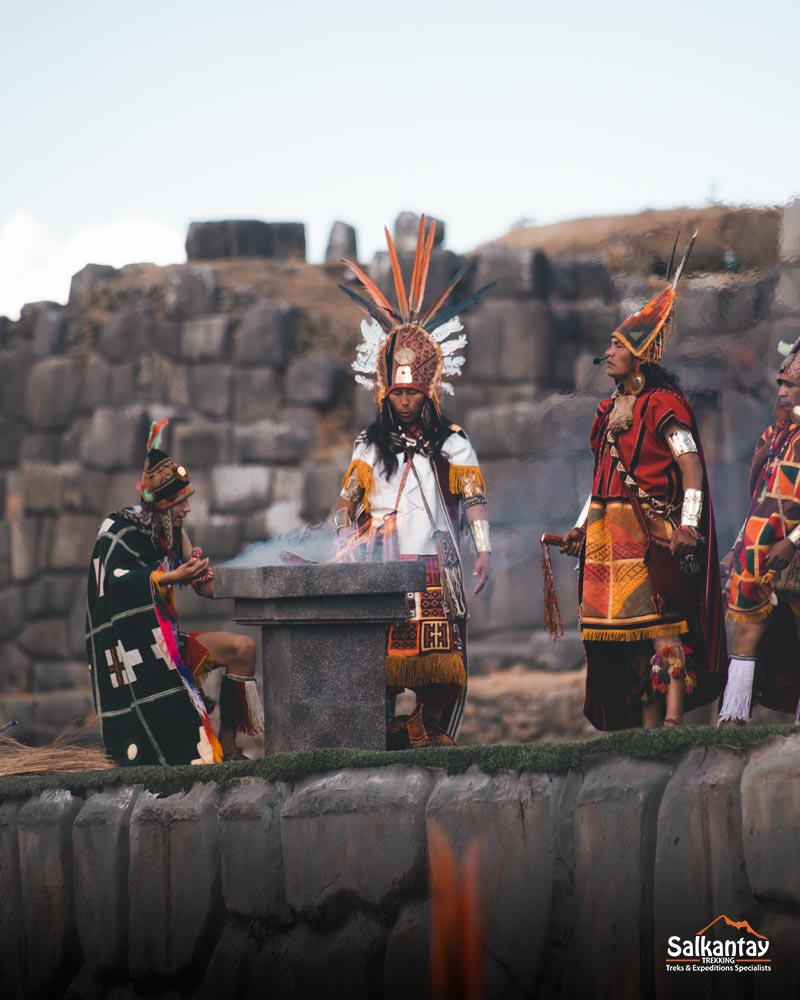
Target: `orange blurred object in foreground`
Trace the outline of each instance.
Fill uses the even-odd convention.
[[[484,846],[481,840],[472,841],[465,852],[463,862],[459,865],[452,847],[442,827],[430,822],[428,836],[429,880],[431,895],[431,983],[433,1000],[479,1000],[483,995],[483,944],[481,933],[479,879],[479,869]]]

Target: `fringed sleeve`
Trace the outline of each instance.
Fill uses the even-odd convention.
[[[451,494],[460,495],[467,498],[486,493],[486,486],[484,478],[478,466],[462,465],[455,465],[451,464],[449,470],[449,487]]]
[[[374,493],[375,485],[372,467],[362,459],[354,458],[351,462],[343,478],[340,496],[349,502],[358,503],[362,498],[366,513],[370,514],[371,499]]]

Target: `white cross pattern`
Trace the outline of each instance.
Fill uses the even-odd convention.
[[[168,647],[161,628],[154,628],[152,631],[154,642],[150,647],[153,654],[154,658],[163,660],[169,668],[174,670],[175,666],[170,655]]]
[[[105,596],[104,595],[105,568],[100,558],[94,558],[93,563],[96,577],[97,587],[97,597]]]
[[[126,650],[120,640],[114,648],[106,650],[106,658],[110,671],[110,678],[112,686],[117,688],[122,684],[130,684],[137,680],[133,666],[142,663],[142,657],[138,650]]]

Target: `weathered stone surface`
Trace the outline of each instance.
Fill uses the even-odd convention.
[[[203,980],[199,995],[200,1000],[219,1000],[224,997],[244,997],[248,970],[254,961],[257,951],[256,939],[251,935],[247,922],[236,919],[227,924],[210,958]],[[253,989],[263,988],[263,984],[269,980],[271,994],[275,996],[273,985],[274,972],[270,972],[269,976]]]
[[[18,644],[25,652],[34,657],[51,658],[58,658],[68,646],[67,629],[67,622],[65,618],[51,618],[41,619],[27,623],[18,638]]]
[[[180,355],[190,361],[220,361],[227,357],[230,344],[230,319],[226,314],[190,320],[185,323],[180,340]]]
[[[244,779],[225,793],[219,812],[219,833],[223,895],[228,912],[250,919],[258,917],[275,922],[288,921],[289,912],[286,906],[280,820],[282,803],[282,792],[275,784],[253,779]]]
[[[770,899],[794,907],[800,903],[800,870],[794,861],[794,850],[783,834],[786,816],[797,816],[800,809],[800,786],[796,780],[800,771],[800,736],[793,735],[772,740],[755,748],[750,754],[741,781],[742,830],[747,873],[753,892],[762,900]],[[782,788],[781,796],[774,795],[774,787]]]
[[[159,353],[151,353],[140,358],[137,366],[135,395],[138,402],[162,403],[167,400],[171,405],[188,408],[191,403],[190,378],[193,370],[184,364],[179,364]]]
[[[232,378],[231,389],[233,404],[233,420],[237,423],[248,423],[258,420],[272,418],[276,415],[278,404],[278,391],[275,373],[270,369],[254,369],[243,371],[235,371]]]
[[[610,274],[600,258],[589,255],[581,255],[569,258],[552,256],[548,258],[551,282],[551,295],[569,300],[582,299],[597,299],[607,302],[613,301],[616,297],[616,290]]]
[[[92,355],[86,360],[83,370],[81,390],[78,403],[80,411],[91,414],[97,407],[112,405],[116,407],[129,405],[133,402],[136,390],[134,379],[134,368],[132,362],[110,362],[97,355]],[[144,364],[150,355],[145,355],[140,364]]]
[[[30,433],[22,441],[19,454],[19,459],[21,463],[31,462],[36,463],[56,463],[60,458],[62,435],[56,432]]]
[[[589,456],[588,434],[597,406],[597,399],[590,397],[571,397],[552,394],[537,402],[504,404],[475,411],[471,416],[471,439],[481,459],[497,457],[512,457],[517,458],[557,456],[563,461],[568,458]]]
[[[782,261],[790,261],[800,259],[800,199],[796,198],[783,208],[779,248],[779,256]]]
[[[33,332],[32,345],[34,354],[39,357],[46,357],[64,353],[67,347],[67,341],[70,323],[73,317],[70,311],[58,306],[52,306],[42,310],[37,317]]]
[[[201,364],[190,367],[188,373],[189,396],[194,409],[204,416],[223,419],[227,417],[231,408],[231,372],[225,364],[212,363],[214,364]]]
[[[286,376],[286,397],[288,405],[313,406],[321,408],[328,408],[336,403],[346,383],[346,370],[341,363],[322,354],[313,354],[301,358],[290,364]]]
[[[143,977],[149,974],[169,977],[189,968],[197,956],[207,953],[210,947],[219,899],[219,848],[217,839],[216,814],[220,793],[216,783],[194,785],[190,792],[159,799],[146,791],[140,795],[131,814],[130,832],[129,903],[129,966],[132,977]],[[162,905],[165,898],[170,900],[169,908]]]
[[[218,463],[230,460],[232,435],[229,425],[216,423],[197,421],[192,421],[174,426],[174,457],[189,467],[192,471],[196,468],[208,468]]]
[[[303,460],[313,447],[314,435],[312,430],[307,424],[290,422],[283,420],[262,420],[245,427],[235,428],[235,434],[238,452],[242,461],[264,463],[292,463]]]
[[[151,347],[155,326],[153,314],[147,309],[140,306],[132,306],[124,308],[110,317],[102,327],[97,346],[99,353],[110,362],[115,363],[136,358]]]
[[[467,377],[484,381],[516,381],[523,380],[541,383],[549,382],[552,367],[551,360],[554,350],[552,317],[548,306],[539,302],[524,302],[489,299],[481,304],[470,317],[469,332],[469,347],[464,371]]]
[[[394,227],[394,240],[397,250],[406,253],[414,254],[418,240],[420,216],[414,212],[404,211],[397,216]],[[426,234],[432,222],[435,226],[434,247],[441,246],[444,241],[446,228],[444,221],[426,215]]]
[[[270,501],[273,471],[269,466],[257,465],[218,465],[211,471],[211,510],[217,513],[228,513],[249,512],[258,507],[266,506]]]
[[[305,225],[299,222],[274,222],[270,224],[274,235],[274,256],[279,259],[296,259],[305,260],[306,252]]]
[[[611,754],[588,768],[575,808],[575,882],[580,888],[580,903],[575,906],[575,954],[581,956],[576,976],[582,995],[610,995],[637,1000],[641,997],[639,983],[651,981],[654,971],[654,939],[650,916],[653,906],[653,885],[649,879],[631,879],[631,873],[651,871],[655,861],[658,811],[663,789],[670,775],[670,766],[662,762],[629,760]],[[619,974],[620,968],[627,970],[623,979]]]
[[[27,981],[27,961],[24,923],[21,918],[22,911],[22,894],[20,880],[18,818],[22,803],[12,801],[0,804],[0,970],[2,974],[3,992],[9,998],[24,998],[29,992]]]
[[[261,537],[275,538],[290,534],[303,528],[305,522],[302,516],[302,499],[275,500],[265,512],[263,521],[266,534]]]
[[[206,265],[192,264],[171,269],[167,279],[164,295],[166,316],[173,319],[198,316],[210,313],[215,309],[216,289],[216,282],[212,268]],[[172,348],[168,353],[174,357]]]
[[[84,658],[78,661],[57,659],[34,662],[31,672],[32,684],[32,689],[37,692],[60,691],[75,689],[85,694],[90,681],[88,667]]]
[[[4,417],[0,417],[0,467],[14,467],[19,463],[25,438],[23,428],[18,424],[9,420]]]
[[[421,770],[395,767],[356,772],[348,771],[312,779],[297,787],[283,805],[282,832],[287,900],[295,910],[312,913],[333,904],[338,896],[353,894],[372,905],[379,905],[390,897],[419,884],[424,870],[425,844],[424,806],[431,787],[431,775]],[[320,819],[324,815],[325,834],[320,836]],[[377,843],[382,845],[380,852],[373,849]]]
[[[29,687],[29,679],[31,671],[31,659],[19,647],[11,642],[0,643],[0,663],[2,663],[2,670],[0,670],[0,695],[19,693],[27,691]]]
[[[28,974],[32,992],[46,994],[71,967],[77,970],[76,935],[74,916],[72,850],[72,823],[82,803],[68,791],[59,789],[46,791],[23,806],[19,814],[20,910],[15,918],[22,919],[28,947]]]
[[[391,931],[387,945],[383,974],[383,1000],[408,1000],[410,996],[421,997],[426,995],[429,985],[430,920],[429,902],[411,902],[402,908]]]
[[[499,245],[485,247],[481,250],[472,284],[476,289],[492,281],[497,283],[491,294],[496,297],[529,298],[527,297],[544,298],[550,293],[551,281],[550,268],[545,254],[536,248],[517,248]]]
[[[358,259],[357,250],[357,235],[354,227],[341,221],[335,221],[332,227],[326,248],[325,257],[325,262],[337,262],[345,258],[355,261]]]
[[[249,308],[244,315],[241,326],[238,332],[233,357],[237,365],[264,365],[274,368],[281,369],[285,366],[294,334],[295,322],[294,310],[287,303],[274,303],[266,301],[259,301]]]
[[[81,372],[77,361],[67,358],[47,358],[36,363],[32,368],[28,379],[25,397],[25,417],[35,430],[53,431],[65,428],[76,412],[81,381]]]
[[[105,498],[108,487],[109,477],[99,470],[87,469],[78,462],[62,462],[59,466],[61,485],[60,500],[61,508],[66,511],[86,513],[96,511],[105,504]]]
[[[15,582],[24,582],[32,579],[38,572],[39,568],[38,557],[38,541],[39,529],[38,522],[34,519],[27,519],[23,521],[13,521],[9,523],[10,561],[11,579]]]
[[[311,462],[303,467],[304,481],[302,514],[310,521],[320,520],[328,516],[341,489],[342,479],[350,461],[350,452],[341,452],[339,457],[325,462]]]
[[[245,1000],[259,1000],[263,995],[264,983],[269,981],[271,996],[283,1000],[312,997],[322,1000],[369,1000],[380,995],[381,968],[386,936],[382,925],[374,916],[360,912],[353,915],[342,927],[327,933],[316,931],[301,923],[287,933],[268,937],[250,969],[250,987],[244,995]]]
[[[22,466],[22,477],[25,507],[29,513],[58,512],[61,507],[62,481],[61,470],[57,464],[28,462]]]
[[[129,846],[131,815],[141,790],[137,785],[100,792],[88,799],[76,817],[73,829],[75,912],[77,930],[82,951],[91,969],[96,973],[118,973],[127,967],[128,919],[128,880]]]
[[[739,786],[745,758],[742,753],[724,748],[697,748],[684,754],[665,788],[658,815],[653,904],[656,955],[665,952],[667,939],[672,935],[690,939],[720,913],[742,915],[752,898],[745,868],[742,840],[742,821]],[[656,961],[656,983],[666,996],[674,975],[665,971],[664,963]]]
[[[191,527],[191,536],[194,543],[202,548],[205,556],[213,560],[222,559],[228,559],[238,554],[243,540],[243,525],[240,517],[232,515],[221,515],[212,515],[206,520],[193,523]]]
[[[66,725],[82,725],[94,716],[91,694],[87,683],[82,690],[47,692],[37,694],[34,703],[34,718],[39,734],[46,740],[54,739]]]
[[[56,570],[75,570],[85,568],[93,547],[98,528],[98,519],[95,515],[65,514],[57,519],[54,538],[46,568]]]
[[[68,301],[70,306],[78,306],[82,304],[81,300],[97,291],[105,283],[119,272],[111,266],[90,263],[72,276]]]
[[[227,220],[208,222],[191,222],[186,241],[186,252],[188,261],[221,259],[232,257],[273,257],[275,252],[273,229],[269,223],[257,220]]]
[[[0,638],[7,639],[20,631],[25,623],[25,616],[22,587],[13,586],[0,590]]]
[[[546,775],[487,775],[474,765],[465,774],[451,777],[433,790],[427,804],[427,823],[437,823],[444,831],[457,854],[461,856],[478,835],[493,846],[482,856],[481,875],[482,885],[481,898],[485,900],[482,932],[489,950],[523,988],[533,993],[540,964],[544,958],[553,874],[551,856],[551,815],[552,779]],[[489,981],[488,995],[498,995]]]
[[[17,347],[0,351],[0,383],[3,387],[3,391],[0,395],[0,413],[17,421],[25,415],[25,394],[28,377],[34,361],[32,349],[27,343]]]
[[[147,441],[148,415],[144,408],[132,407],[119,410],[104,406],[93,413],[86,435],[81,443],[80,460],[92,468],[106,470],[141,467],[142,462],[143,442]]]

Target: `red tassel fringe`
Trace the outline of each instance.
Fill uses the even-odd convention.
[[[544,617],[549,636],[553,641],[565,635],[563,621],[557,599],[548,544],[542,538],[541,542],[542,554],[542,568],[544,587]]]

